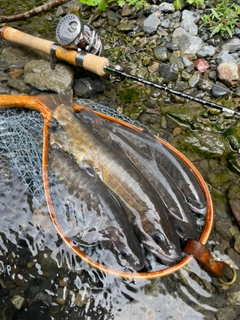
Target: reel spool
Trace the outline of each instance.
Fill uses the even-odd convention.
[[[62,18],[58,24],[56,30],[56,37],[59,44],[64,47],[77,50],[79,52],[83,51],[89,53],[100,56],[103,56],[104,50],[103,44],[98,34],[94,28],[86,24],[75,15],[73,14],[68,14]]]

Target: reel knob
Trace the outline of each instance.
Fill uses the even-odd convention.
[[[83,51],[84,52],[89,53],[100,56],[103,56],[104,50],[103,44],[98,34],[94,28],[86,24],[82,21],[74,14],[68,14],[61,19],[56,29],[56,37],[59,44],[64,47],[69,48],[73,48],[79,52]]]

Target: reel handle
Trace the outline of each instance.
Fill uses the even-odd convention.
[[[69,50],[62,47],[59,44],[56,49],[55,54],[57,59],[65,61],[75,66],[82,66],[86,70],[90,71],[100,76],[104,76],[106,73],[104,67],[109,65],[109,62],[107,58],[98,56],[88,53],[83,55],[74,50]],[[50,55],[51,49],[54,43],[54,42],[36,37],[27,34],[8,26],[4,26],[4,27],[0,29],[0,34],[2,38],[8,41],[18,44],[23,45],[28,47],[39,51],[48,55]]]

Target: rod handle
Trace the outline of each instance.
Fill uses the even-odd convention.
[[[104,67],[109,64],[108,58],[96,56],[92,54],[87,54],[82,56],[80,60],[81,60],[79,65],[78,62],[77,56],[81,54],[74,50],[69,50],[64,48],[59,45],[56,49],[56,58],[67,62],[75,66],[80,65],[85,69],[101,76],[105,75]],[[33,36],[27,34],[8,26],[4,26],[4,27],[0,29],[0,34],[2,38],[8,41],[18,44],[26,46],[44,53],[50,56],[50,51],[52,46],[54,42]]]

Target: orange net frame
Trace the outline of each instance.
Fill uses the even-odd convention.
[[[35,110],[41,114],[43,118],[43,126],[42,131],[43,135],[42,158],[42,174],[45,197],[48,207],[51,219],[61,237],[76,254],[78,256],[94,267],[108,273],[130,279],[135,279],[146,278],[151,279],[168,275],[180,269],[190,261],[191,257],[189,256],[183,257],[181,261],[174,265],[162,270],[150,272],[141,272],[135,273],[115,270],[95,261],[76,246],[71,239],[67,236],[65,231],[58,220],[53,204],[50,192],[49,184],[48,159],[50,132],[50,126],[53,116],[53,114],[48,104],[48,100],[47,96],[38,96],[34,97],[28,96],[21,96],[1,95],[0,100],[0,108],[25,108]],[[198,242],[204,245],[207,241],[210,234],[213,221],[213,211],[211,199],[208,189],[202,177],[198,171],[188,159],[169,144],[156,136],[159,141],[174,152],[193,172],[197,180],[205,195],[207,207],[207,213],[204,226],[199,239]],[[99,112],[95,111],[96,114],[107,120],[116,122],[124,126],[132,128],[141,132],[143,129],[140,128],[124,121]],[[72,105],[74,112],[80,112],[84,107],[78,105],[74,103]]]

